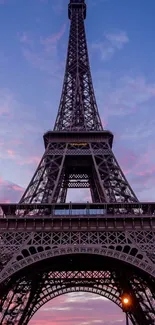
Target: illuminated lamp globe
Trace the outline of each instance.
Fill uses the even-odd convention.
[[[123,295],[121,301],[122,299],[122,306],[123,310],[127,312],[128,310],[129,312],[132,306],[132,301],[131,297],[127,294],[125,294]]]
[[[123,298],[123,302],[125,305],[129,304],[129,298],[125,297]]]

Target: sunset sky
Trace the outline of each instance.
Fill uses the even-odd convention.
[[[69,30],[69,21],[67,17],[68,0],[0,0],[0,158],[0,201],[7,202],[17,202],[31,178],[44,151],[42,136],[44,132],[52,128],[55,120],[58,108],[63,79]],[[94,86],[99,110],[104,127],[110,129],[115,135],[113,150],[126,176],[140,200],[155,201],[155,67],[155,42],[154,38],[155,22],[154,16],[155,10],[155,0],[87,0],[88,7],[86,25],[88,45]],[[118,308],[105,299],[88,294],[77,295],[73,294],[56,298],[43,307],[33,318],[29,325],[62,325],[66,324],[77,325],[92,325],[98,323],[102,325],[124,325],[124,315]],[[75,196],[78,201],[81,197],[81,193]],[[75,199],[74,192],[71,199]]]

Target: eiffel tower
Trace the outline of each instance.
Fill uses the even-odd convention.
[[[68,16],[71,21],[67,60],[64,80],[60,104],[54,130],[44,134],[45,152],[34,175],[23,196],[18,204],[0,204],[1,209],[0,226],[0,325],[26,325],[39,308],[54,297],[71,292],[89,292],[104,296],[116,304],[126,313],[132,324],[137,325],[155,325],[155,214],[155,203],[139,202],[123,173],[112,151],[113,135],[110,131],[103,129],[95,98],[89,63],[84,23],[86,16],[86,5],[85,0],[70,0],[68,7]],[[67,189],[90,188],[91,203],[66,203]],[[126,295],[129,304],[125,306],[123,299]]]

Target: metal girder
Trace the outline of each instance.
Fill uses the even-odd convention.
[[[115,217],[115,228],[111,218],[106,220],[102,217],[101,224],[99,219],[95,215],[91,225],[90,219],[88,219],[87,231],[81,230],[86,227],[86,220],[81,218],[81,224],[77,216],[77,221],[73,219],[64,220],[64,230],[62,231],[63,220],[58,218],[52,225],[52,228],[36,219],[36,230],[31,231],[30,223],[34,224],[34,219],[30,222],[21,218],[17,219],[15,228],[10,218],[10,231],[0,229],[0,263],[1,267],[0,276],[0,300],[1,304],[0,317],[0,325],[26,325],[35,312],[45,303],[56,296],[69,292],[74,292],[79,291],[90,292],[102,295],[110,299],[121,307],[121,297],[124,292],[129,292],[132,297],[133,302],[133,306],[132,310],[129,314],[131,320],[134,325],[153,325],[155,320],[155,262],[154,255],[155,245],[154,241],[155,233],[155,228],[151,221],[153,217],[150,216],[150,223],[147,222],[147,214],[142,223],[137,220],[133,221],[133,216],[126,218],[126,223],[118,221],[118,228],[117,225],[117,217]],[[23,220],[24,231],[19,227]],[[140,206],[140,203],[136,203],[132,206]],[[101,225],[106,229],[99,230]],[[80,230],[73,230],[73,227]],[[123,229],[119,228],[122,224]],[[9,218],[7,223],[9,226]],[[96,226],[94,221],[96,218]],[[66,221],[69,222],[68,227]]]
[[[20,201],[19,205],[0,205],[3,212],[0,217],[0,325],[26,325],[37,310],[50,299],[68,292],[90,292],[104,296],[112,301],[122,308],[121,299],[123,293],[129,293],[132,300],[132,307],[128,314],[133,325],[155,325],[155,259],[154,255],[155,247],[155,205],[140,203],[125,177],[112,151],[113,135],[110,131],[104,130],[99,115],[92,83],[87,47],[84,23],[86,16],[86,5],[84,0],[70,0],[68,12],[71,23],[66,68],[61,98],[58,113],[53,131],[48,131],[44,136],[45,152],[37,169],[30,183]],[[65,205],[67,189],[72,187],[81,188],[90,188],[91,196],[93,204],[86,204],[74,206],[70,203]]]
[[[101,143],[97,142],[80,144],[77,139],[77,144],[67,143],[50,143],[47,147],[44,155],[29,185],[19,203],[48,203],[65,202],[67,190],[67,188],[90,188],[92,198],[92,202],[136,202],[138,201],[134,193],[124,175],[109,145],[106,141]]]
[[[52,222],[50,227],[50,223],[42,223],[40,219],[36,219],[34,231],[33,228],[33,221],[25,223],[25,231],[23,231],[24,223],[20,230],[20,226],[21,222],[16,221],[17,227],[16,230],[13,221],[11,224],[10,230],[1,231],[0,252],[3,252],[0,256],[1,271],[0,274],[0,283],[13,276],[17,271],[21,271],[26,267],[55,256],[63,256],[69,254],[93,254],[103,256],[108,256],[132,265],[154,277],[155,277],[155,261],[154,256],[155,244],[154,242],[155,230],[151,230],[151,227],[148,228],[148,223],[140,224],[138,220],[139,227],[132,228],[132,218],[128,221],[124,227],[120,228],[120,224],[119,220],[117,228],[117,222],[112,223],[111,219],[104,222],[104,219],[95,222],[95,218],[90,221],[86,219],[79,221],[78,218],[71,220],[69,217],[67,221],[58,218],[53,221]],[[114,224],[116,225],[116,229],[114,229]]]
[[[137,274],[133,272],[129,272],[125,269],[119,272],[113,266],[113,270],[82,270],[52,271],[46,270],[35,273],[35,269],[22,276],[18,276],[18,279],[12,279],[9,283],[3,284],[4,293],[1,299],[0,320],[0,325],[26,325],[39,308],[47,302],[55,297],[66,293],[83,291],[84,292],[89,292],[103,296],[114,302],[122,309],[121,300],[123,292],[129,292],[133,302],[132,311],[128,314],[134,325],[153,325],[155,318],[155,302],[154,295],[150,288],[154,286],[154,281],[152,284],[149,278],[148,282],[145,277],[137,276]]]
[[[71,7],[71,22],[69,40],[68,51],[65,74],[62,92],[59,109],[54,128],[54,130],[72,130],[76,131],[87,130],[87,131],[94,130],[103,130],[101,120],[98,112],[92,81],[89,62],[88,54],[85,31],[84,23],[83,6],[80,8],[75,8]]]

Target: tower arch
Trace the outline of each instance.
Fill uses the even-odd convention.
[[[18,204],[1,204],[2,215],[0,217],[0,325],[26,325],[34,312],[45,301],[70,290],[80,289],[85,291],[91,290],[108,297],[120,306],[121,296],[126,291],[132,298],[132,307],[129,314],[134,325],[155,325],[155,317],[155,204],[139,202],[134,192],[120,167],[112,150],[113,140],[113,134],[108,130],[103,129],[95,97],[90,68],[84,21],[86,17],[86,0],[69,0],[68,15],[71,23],[65,74],[60,103],[54,129],[44,133],[45,152],[26,190]],[[92,203],[76,204],[66,203],[67,188],[90,188]]]

